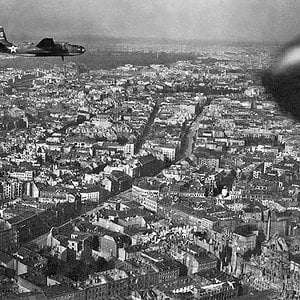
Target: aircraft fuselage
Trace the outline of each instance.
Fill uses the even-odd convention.
[[[85,49],[83,46],[70,44],[67,42],[56,42],[51,38],[45,38],[36,45],[32,44],[28,44],[16,45],[12,43],[7,41],[4,31],[2,27],[0,27],[0,53],[24,56],[35,57],[58,56],[63,58],[66,56],[76,56],[85,53]]]

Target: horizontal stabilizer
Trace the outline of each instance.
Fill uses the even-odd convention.
[[[45,38],[39,42],[36,46],[40,48],[45,49],[53,48],[55,46],[54,41],[52,38]]]

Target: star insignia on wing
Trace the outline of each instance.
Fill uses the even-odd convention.
[[[17,47],[13,45],[13,46],[7,48],[9,49],[11,53],[16,53],[18,48],[19,47]]]

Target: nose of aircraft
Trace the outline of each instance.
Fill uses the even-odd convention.
[[[79,46],[79,50],[81,53],[85,53],[86,51],[86,50],[83,46]]]

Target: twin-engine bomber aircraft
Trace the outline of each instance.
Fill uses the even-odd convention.
[[[77,45],[73,45],[66,42],[56,42],[51,38],[45,38],[36,45],[30,43],[19,45],[15,45],[7,41],[5,33],[3,27],[0,26],[0,53],[10,54],[24,56],[42,57],[49,56],[60,56],[63,61],[65,56],[75,56],[83,54],[85,52],[85,48],[81,46]]]

